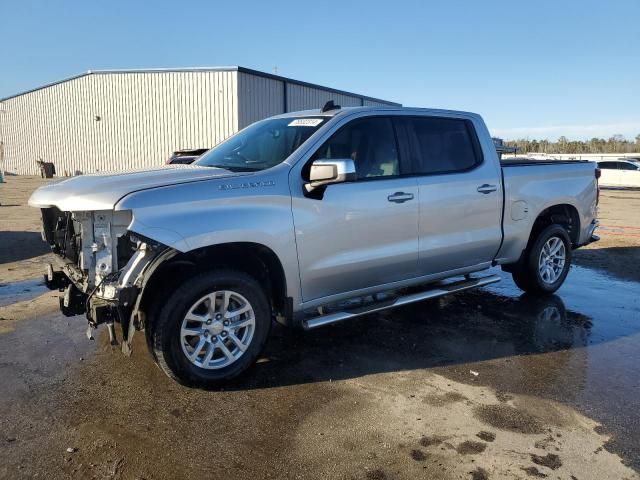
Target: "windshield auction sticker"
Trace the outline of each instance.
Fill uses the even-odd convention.
[[[293,127],[297,126],[306,127],[315,127],[322,123],[323,119],[313,118],[300,118],[294,120],[288,124],[288,126]]]

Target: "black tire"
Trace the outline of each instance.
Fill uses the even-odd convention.
[[[235,378],[250,367],[264,348],[271,326],[271,315],[269,303],[262,288],[254,278],[242,272],[231,270],[219,270],[198,275],[181,284],[167,299],[162,308],[157,309],[158,313],[150,330],[149,340],[157,363],[170,378],[188,386],[212,387]],[[182,322],[192,305],[204,296],[212,292],[222,290],[230,290],[243,296],[250,304],[254,311],[255,325],[252,339],[243,354],[230,365],[217,369],[206,369],[193,364],[187,358],[182,349],[180,334]]]
[[[563,226],[557,224],[553,224],[540,231],[537,236],[526,250],[524,256],[521,260],[520,264],[513,268],[511,273],[514,281],[517,286],[524,291],[532,294],[541,295],[551,294],[560,288],[564,282],[569,271],[572,257],[571,241],[567,232]],[[538,264],[543,247],[552,237],[557,237],[564,243],[565,255],[564,265],[561,272],[553,282],[548,282],[543,279],[540,273]]]

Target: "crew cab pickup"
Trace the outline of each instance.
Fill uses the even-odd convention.
[[[153,358],[168,375],[184,384],[211,385],[237,376],[255,362],[264,346],[274,319],[285,325],[312,329],[369,313],[493,283],[501,278],[491,272],[479,273],[497,265],[511,273],[518,287],[533,294],[548,294],[560,288],[568,273],[573,250],[596,239],[598,188],[596,164],[585,161],[507,161],[502,165],[485,124],[478,114],[453,111],[391,107],[340,108],[329,102],[323,109],[284,114],[254,123],[204,154],[191,166],[166,166],[152,170],[79,176],[38,188],[28,202],[42,211],[43,235],[59,262],[49,266],[45,277],[49,287],[62,291],[60,307],[66,315],[87,314],[90,332],[101,324],[106,324],[114,344],[120,341],[124,352],[129,353],[134,332],[144,330]]]

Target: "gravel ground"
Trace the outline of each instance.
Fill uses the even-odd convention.
[[[181,387],[164,376],[148,355],[142,334],[135,337],[133,357],[127,359],[111,347],[103,330],[94,343],[85,339],[83,317],[64,318],[57,311],[57,296],[38,285],[47,253],[40,240],[38,211],[25,206],[29,193],[44,181],[33,177],[10,177],[0,190],[0,478],[207,478],[484,479],[521,478],[610,479],[640,478],[640,299],[640,192],[604,191],[601,202],[602,241],[576,252],[576,264],[559,294],[542,300],[521,295],[506,274],[502,283],[485,289],[381,313],[311,333],[275,329],[262,360],[241,379],[221,390],[205,391]]]

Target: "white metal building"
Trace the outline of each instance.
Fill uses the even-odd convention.
[[[5,171],[18,174],[39,174],[38,159],[53,162],[58,176],[161,165],[175,150],[212,147],[238,130],[262,118],[290,111],[319,108],[330,99],[343,106],[400,105],[391,102],[239,67],[215,67],[210,68],[92,71],[0,100],[0,150],[3,154]]]

